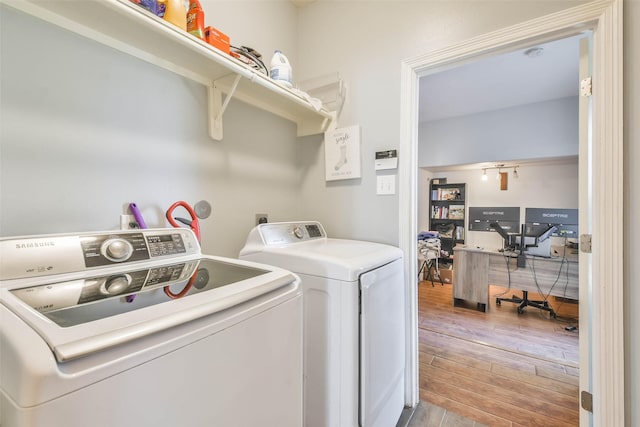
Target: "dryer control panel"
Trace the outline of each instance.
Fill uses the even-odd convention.
[[[0,280],[6,280],[85,271],[92,268],[187,255],[200,255],[200,247],[192,230],[172,228],[168,229],[127,230],[74,234],[46,235],[10,238],[0,240]]]
[[[261,224],[255,228],[256,232],[260,234],[263,242],[267,245],[280,245],[327,238],[326,233],[321,224],[317,222],[290,222],[288,223],[273,223]]]

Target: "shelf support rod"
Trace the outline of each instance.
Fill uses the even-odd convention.
[[[221,107],[221,109],[215,119],[215,120],[222,119],[223,114],[227,107],[229,102],[233,96],[237,87],[242,76],[240,74],[236,75],[236,76],[232,85],[229,92],[225,98],[225,100]]]
[[[209,134],[211,138],[218,141],[222,139],[223,135],[223,125],[222,121],[223,115],[236,90],[242,76],[243,75],[237,74],[223,103],[222,100],[222,91],[215,80],[208,88],[209,123]]]

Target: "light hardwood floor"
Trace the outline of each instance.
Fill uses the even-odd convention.
[[[575,426],[579,425],[578,392],[578,330],[568,331],[566,327],[577,326],[578,305],[570,301],[559,301],[552,297],[548,300],[558,314],[558,319],[553,319],[545,312],[528,306],[519,316],[515,304],[504,302],[498,307],[494,298],[507,290],[492,286],[488,313],[478,312],[475,304],[453,306],[450,284],[432,286],[430,282],[421,281],[418,290],[419,309],[420,389],[421,400],[463,417],[488,426]],[[411,427],[429,427],[442,424],[411,423]]]

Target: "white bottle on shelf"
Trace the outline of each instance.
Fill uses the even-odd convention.
[[[277,82],[282,84],[287,87],[292,87],[292,69],[290,64],[288,60],[284,54],[280,50],[276,50],[271,60],[270,65],[270,77]]]

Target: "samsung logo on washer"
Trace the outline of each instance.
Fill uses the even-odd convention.
[[[16,244],[16,249],[28,249],[32,248],[49,247],[55,246],[55,242],[51,241],[35,241],[37,242],[19,243]]]

